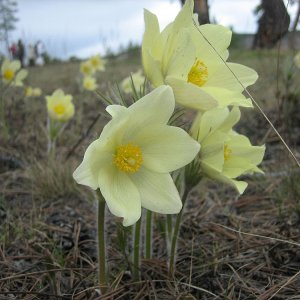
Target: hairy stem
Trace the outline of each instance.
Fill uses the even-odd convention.
[[[105,201],[100,191],[101,190],[97,190],[98,200],[98,249],[99,279],[99,284],[102,295],[105,294],[107,287],[106,263],[105,244]]]
[[[174,228],[171,244],[170,256],[169,267],[169,275],[171,278],[174,274],[175,270],[176,257],[177,241],[180,227],[181,223],[182,216],[184,211],[184,206],[188,195],[190,191],[191,190],[187,187],[185,187],[184,193],[182,197],[182,208],[179,214],[177,215]]]
[[[145,248],[145,257],[146,259],[150,259],[151,258],[152,250],[152,211],[148,210],[147,209],[146,220],[146,231]]]
[[[141,217],[136,223],[135,225],[134,234],[133,256],[133,279],[134,281],[138,281],[140,278],[140,255],[140,237],[141,221]]]

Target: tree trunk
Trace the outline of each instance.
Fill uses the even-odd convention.
[[[296,15],[292,25],[291,30],[289,44],[291,48],[291,49],[295,49],[295,35],[297,26],[299,22],[300,16],[300,0],[298,0],[298,6]]]
[[[194,13],[197,13],[198,15],[198,20],[200,24],[205,24],[210,23],[209,12],[208,0],[194,0]],[[185,2],[185,0],[181,0],[182,6]]]
[[[289,26],[290,22],[290,17],[284,4],[283,0],[262,0],[261,5],[263,13],[258,22],[258,30],[256,34],[254,39],[253,48],[273,48],[276,44],[288,31]]]

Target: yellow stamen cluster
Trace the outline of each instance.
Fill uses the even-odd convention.
[[[64,105],[62,104],[57,104],[53,109],[56,114],[58,115],[62,115],[64,114],[66,109]]]
[[[134,173],[138,171],[141,166],[143,161],[142,152],[139,146],[128,143],[130,144],[123,145],[118,147],[114,158],[114,162],[118,169],[125,172],[130,173]]]
[[[232,150],[230,149],[229,149],[228,145],[225,144],[224,147],[224,161],[228,161],[231,155]]]
[[[11,81],[14,77],[15,76],[15,72],[13,70],[9,69],[7,69],[6,71],[5,69],[3,76],[7,81]]]
[[[194,64],[191,68],[188,74],[188,82],[192,83],[200,87],[204,85],[207,82],[208,78],[208,69],[204,62],[200,60],[196,60],[196,61]]]

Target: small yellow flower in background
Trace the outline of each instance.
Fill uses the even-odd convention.
[[[297,67],[300,69],[300,51],[295,55],[294,60],[294,61]]]
[[[101,55],[97,55],[90,57],[90,59],[88,60],[94,69],[94,70],[99,71],[104,71],[105,69],[105,61],[99,56]]]
[[[18,60],[10,61],[6,59],[5,59],[1,67],[1,73],[2,79],[5,84],[9,83],[16,86],[22,86],[23,84],[22,80],[23,81],[26,77],[28,73],[27,70],[21,69],[21,65],[19,61]]]
[[[228,108],[219,108],[210,110],[198,115],[193,124],[191,131],[194,138],[198,140],[201,145],[201,149],[199,155],[201,171],[205,175],[211,178],[234,186],[241,195],[247,187],[247,182],[235,180],[238,176],[255,172],[263,172],[256,166],[262,162],[265,150],[265,146],[252,146],[249,140],[246,136],[237,133],[231,129],[240,120],[240,110],[235,106],[230,112]]]
[[[42,94],[42,90],[39,88],[33,88],[32,92],[32,96],[35,97],[40,97]]]
[[[230,43],[232,32],[224,26],[208,24],[195,27],[193,20],[193,0],[187,0],[184,6],[175,19],[173,23],[169,24],[161,33],[156,15],[146,10],[144,11],[145,24],[145,31],[142,46],[142,60],[145,74],[155,87],[166,83],[172,87],[177,102],[182,105],[200,110],[205,110],[217,107],[224,107],[230,105],[236,105],[248,107],[252,107],[251,99],[246,99],[242,93],[244,89],[240,84],[238,80],[246,87],[254,83],[258,77],[255,71],[242,65],[233,63],[224,63],[228,57],[228,47]],[[232,73],[236,74],[238,81]]]
[[[179,212],[182,206],[179,194],[169,173],[191,162],[198,152],[200,145],[189,136],[183,129],[166,125],[174,110],[175,106],[174,96],[170,87],[161,86],[139,100],[128,108],[118,105],[111,105],[107,107],[108,113],[112,116],[112,120],[105,126],[99,138],[92,143],[86,150],[83,161],[75,171],[73,175],[74,179],[80,184],[86,185],[95,190],[99,188],[111,212],[115,215],[123,218],[123,226],[133,225],[141,216],[141,206],[155,212],[167,214],[174,214]]]
[[[25,97],[32,97],[33,93],[33,88],[31,86],[27,86],[25,89]]]
[[[145,77],[142,75],[142,71],[140,70],[136,72],[131,74],[131,77],[129,76],[122,80],[121,85],[122,90],[126,93],[132,93],[132,81],[133,81],[135,87],[137,91],[140,91],[140,88],[143,87],[145,81]],[[132,80],[131,79],[132,77]]]
[[[39,88],[32,88],[31,86],[27,86],[25,89],[25,97],[40,97],[42,93],[41,89]]]
[[[93,66],[89,60],[87,61],[85,61],[80,64],[80,72],[85,76],[89,76],[95,73],[95,70]]]
[[[96,79],[94,77],[90,76],[85,76],[83,80],[83,85],[84,89],[92,91],[94,91],[98,86],[96,82]]]
[[[65,95],[63,91],[60,89],[58,89],[54,91],[54,93],[50,96],[46,96],[48,113],[51,119],[63,122],[67,121],[74,116],[74,106],[72,102],[72,96],[70,95]]]

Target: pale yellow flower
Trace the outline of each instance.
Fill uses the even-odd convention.
[[[136,72],[131,74],[131,76],[129,76],[123,79],[121,83],[121,87],[124,92],[127,93],[132,93],[132,82],[133,81],[136,91],[138,91],[138,93],[143,86],[145,81],[145,77],[142,75],[142,71],[140,70]],[[132,78],[132,80],[130,79]]]
[[[106,109],[113,118],[104,128],[99,138],[92,143],[86,150],[83,161],[75,171],[73,175],[77,182],[90,187],[95,190],[99,188],[111,212],[115,215],[123,218],[123,226],[133,225],[141,216],[141,207],[160,213],[169,214],[176,214],[182,209],[182,205],[179,194],[169,173],[191,162],[198,152],[201,145],[194,141],[183,129],[166,125],[175,108],[174,96],[170,87],[161,86],[139,100],[128,108],[117,105],[110,105]]]
[[[1,67],[1,71],[2,81],[7,84],[11,84],[17,86],[21,86],[23,85],[23,81],[26,77],[28,73],[27,70],[21,69],[21,65],[19,61],[18,60],[10,61],[6,59],[5,59]]]
[[[67,121],[74,116],[74,106],[72,102],[72,96],[70,95],[65,95],[63,91],[60,89],[58,89],[54,91],[54,93],[50,96],[46,96],[48,113],[51,119],[63,122]]]
[[[31,86],[27,86],[25,89],[25,97],[31,97],[33,94],[33,88]]]
[[[233,63],[224,63],[228,57],[228,48],[232,34],[230,30],[222,26],[209,24],[199,26],[195,27],[193,19],[193,0],[187,0],[183,8],[172,24],[169,24],[161,33],[158,22],[157,17],[146,9],[144,15],[146,25],[142,46],[142,59],[145,75],[155,87],[164,84],[170,85],[173,89],[176,101],[185,106],[201,110],[206,110],[215,107],[224,107],[230,105],[236,105],[248,107],[252,107],[251,99],[246,99],[242,93],[244,88],[254,83],[258,77],[255,71],[242,65]],[[238,81],[242,82],[242,86]]]
[[[89,76],[85,76],[83,80],[83,85],[84,89],[92,91],[94,91],[98,86],[96,82],[96,79],[93,77]]]
[[[32,92],[32,96],[35,97],[40,97],[42,93],[42,90],[39,88],[33,88]]]
[[[255,172],[263,172],[256,166],[262,162],[265,150],[265,146],[252,146],[249,140],[246,136],[239,134],[231,129],[237,123],[240,118],[240,110],[235,106],[230,112],[228,108],[219,108],[200,113],[193,123],[192,132],[192,136],[200,142],[201,148],[199,155],[201,170],[203,174],[211,178],[234,186],[241,195],[247,187],[247,182],[236,180],[238,176]]]
[[[94,74],[95,72],[95,70],[93,66],[89,60],[87,61],[85,61],[80,64],[80,72],[85,76],[90,76]]]
[[[104,71],[105,69],[105,61],[99,56],[101,55],[97,55],[90,57],[89,61],[93,68],[97,71]]]

